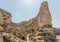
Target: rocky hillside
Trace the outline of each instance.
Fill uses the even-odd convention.
[[[11,21],[11,18],[12,18],[11,13],[8,12],[9,11],[3,10],[3,9],[0,9],[0,29],[3,28],[3,32],[10,33],[16,36],[19,38],[23,40],[27,40],[27,36],[28,34],[32,34],[30,35],[30,39],[36,40],[35,39],[33,39],[34,37],[36,37],[36,33],[37,33],[37,31],[41,30],[42,31],[42,33],[45,33],[44,36],[46,36],[46,38],[48,38],[48,40],[52,41],[52,42],[55,40],[55,35],[54,35],[54,31],[55,31],[56,34],[59,34],[59,32],[60,30],[59,29],[56,29],[57,28],[53,29],[53,26],[52,26],[52,18],[51,18],[51,15],[49,10],[48,3],[47,1],[45,1],[41,5],[40,9],[39,10],[38,14],[37,15],[37,16],[27,21],[24,21],[20,23],[14,23]],[[47,41],[46,39],[45,41]],[[45,32],[44,32],[45,29]],[[51,37],[51,38],[48,37]],[[49,39],[52,39],[52,40]],[[55,30],[53,31],[53,30]],[[46,33],[46,32],[48,32]],[[49,36],[47,37],[47,36]],[[41,30],[42,29],[42,30]],[[2,30],[1,30],[2,31]],[[32,38],[33,37],[33,38]],[[52,41],[53,40],[53,41]]]

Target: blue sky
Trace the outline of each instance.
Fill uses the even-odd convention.
[[[0,0],[0,8],[4,9],[10,12],[12,16],[12,21],[18,23],[25,20],[28,20],[36,16],[39,10],[41,3],[45,0]],[[49,5],[49,7],[52,17],[53,21],[52,22],[54,27],[60,27],[60,0],[47,0]]]

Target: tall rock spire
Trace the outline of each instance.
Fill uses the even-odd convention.
[[[45,1],[43,2],[42,2],[39,12],[37,16],[38,27],[40,27],[46,25],[52,26],[52,20],[50,12],[48,7],[48,3],[49,2]]]

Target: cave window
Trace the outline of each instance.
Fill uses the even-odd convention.
[[[34,32],[34,29],[31,29],[32,32]]]
[[[25,37],[23,35],[22,39],[25,40]]]

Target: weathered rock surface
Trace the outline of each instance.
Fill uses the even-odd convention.
[[[47,1],[44,1],[41,5],[40,9],[39,9],[39,12],[38,15],[35,18],[31,19],[29,21],[24,21],[20,23],[14,23],[11,21],[11,18],[12,18],[11,14],[8,11],[5,11],[6,10],[0,9],[0,26],[2,26],[5,31],[5,32],[10,33],[24,40],[26,40],[27,39],[27,35],[31,33],[30,37],[29,38],[33,41],[35,42],[38,42],[38,39],[36,39],[38,37],[38,34],[39,34],[39,36],[41,36],[42,38],[39,38],[40,41],[43,42],[45,41],[45,42],[56,42],[55,34],[54,34],[53,27],[52,27],[52,18],[51,18],[51,15],[48,7],[48,4]],[[43,35],[40,35],[40,32],[42,32]],[[43,37],[45,38],[43,39]],[[34,41],[37,40],[37,41]],[[36,37],[34,38],[34,37]],[[39,32],[39,33],[38,33]],[[37,34],[37,35],[36,35]],[[42,41],[41,41],[42,40]]]
[[[43,25],[48,25],[52,26],[52,20],[50,12],[48,7],[48,3],[46,1],[42,3],[37,17],[38,21],[37,22],[40,27],[45,26]]]

